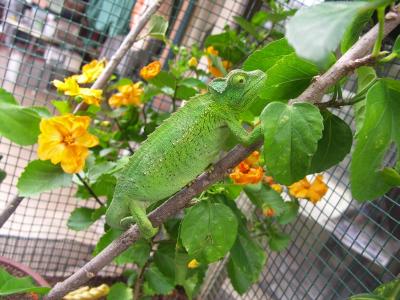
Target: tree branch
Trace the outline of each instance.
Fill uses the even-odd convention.
[[[291,103],[298,102],[304,102],[319,103],[328,88],[334,85],[339,80],[354,70],[357,65],[356,61],[368,55],[368,54],[374,45],[378,36],[379,28],[379,24],[377,24],[363,36],[326,72],[322,75],[316,78],[311,84],[298,98],[291,101]],[[397,6],[393,10],[386,14],[385,19],[383,35],[386,36],[395,28],[400,24],[400,15],[398,11],[399,7]],[[349,67],[353,65],[355,66],[353,68]]]
[[[1,213],[0,216],[0,229],[4,224],[14,212],[17,208],[24,198],[25,197],[15,196],[12,200]]]
[[[153,226],[158,226],[187,206],[191,199],[214,183],[224,178],[227,170],[235,166],[241,161],[261,146],[262,142],[260,141],[246,148],[240,145],[237,146],[218,162],[214,166],[212,171],[204,173],[197,178],[192,185],[186,187],[176,194],[155,210],[150,213],[149,217],[152,222]],[[140,235],[138,228],[135,224],[100,253],[63,282],[57,283],[47,296],[45,300],[53,300],[60,299],[68,292],[82,285],[113,260],[118,255],[128,248],[131,244],[139,239]],[[324,93],[328,87],[334,84],[349,72],[348,66],[357,59],[367,55],[371,49],[377,36],[377,28],[375,27],[366,34],[344,55],[326,73],[321,76],[299,97],[298,101],[306,101],[316,103],[320,102]],[[386,15],[384,34],[386,35],[396,27],[400,22],[400,17],[398,13],[391,12],[389,16]]]

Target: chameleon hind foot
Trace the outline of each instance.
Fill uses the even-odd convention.
[[[141,203],[136,201],[132,201],[129,205],[130,211],[132,215],[132,216],[125,218],[121,220],[121,225],[130,224],[136,223],[138,225],[141,235],[146,239],[150,239],[156,235],[158,231],[158,228],[153,226],[151,222],[147,217],[145,208],[141,205]]]

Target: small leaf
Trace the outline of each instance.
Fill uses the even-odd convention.
[[[264,133],[264,146],[265,164],[275,180],[280,183],[288,185],[303,178],[309,173],[312,157],[316,153],[318,141],[322,136],[323,124],[323,120],[318,108],[308,103],[297,103],[293,105],[288,105],[278,102],[271,102],[264,110],[261,116],[261,122]]]
[[[111,228],[101,236],[96,245],[92,255],[95,256],[97,255],[104,249],[113,241],[119,237],[123,232],[123,230],[113,229]]]
[[[250,22],[248,21],[244,18],[240,16],[234,16],[233,18],[235,21],[243,30],[251,35],[258,40],[260,39],[260,35],[257,31],[256,27]]]
[[[174,288],[174,283],[172,278],[169,278],[162,274],[158,268],[155,265],[151,265],[150,267],[146,269],[144,277],[145,277],[145,279],[148,283],[150,288],[156,292],[158,294],[169,294]]]
[[[26,166],[24,171],[19,178],[17,185],[19,191],[19,195],[24,197],[33,196],[37,195],[43,192],[51,190],[62,187],[69,187],[72,183],[72,174],[67,174],[61,169],[60,165],[54,165],[49,161],[33,160]]]
[[[93,214],[95,210],[90,208],[82,207],[80,208],[76,208],[71,214],[68,220],[67,225],[69,229],[75,230],[77,231],[84,230],[91,226],[94,222],[92,218],[92,214]]]
[[[295,51],[288,43],[286,39],[280,39],[269,43],[261,49],[253,52],[246,60],[243,64],[243,69],[247,71],[257,70],[266,71],[270,68],[284,56],[291,54]]]
[[[400,97],[400,84],[394,80],[385,79],[378,82],[368,91],[366,98],[366,104],[365,119],[356,139],[356,143],[351,163],[351,188],[353,196],[359,201],[372,200],[386,193],[392,186],[385,181],[381,171],[384,158],[387,151],[392,141],[396,143],[398,150],[400,147],[400,120],[398,117],[400,114],[400,103],[398,100]]]
[[[291,239],[290,235],[274,230],[270,235],[268,239],[268,243],[271,250],[274,251],[280,252],[281,251],[288,247],[289,244]]]
[[[38,287],[33,281],[30,277],[15,277],[2,268],[0,268],[0,296],[6,296],[14,294],[34,292],[40,294],[45,294],[51,289],[48,287]]]
[[[267,76],[265,83],[260,92],[259,95],[261,99],[256,101],[252,106],[251,111],[258,116],[266,104],[272,101],[285,101],[296,98],[298,96],[308,87],[313,77],[319,73],[317,66],[301,58],[297,57],[295,53],[284,56],[265,72]]]
[[[322,138],[318,142],[317,150],[312,159],[311,166],[309,172],[312,173],[319,173],[341,162],[350,151],[352,144],[352,132],[349,126],[341,119],[328,111],[323,111],[322,114],[324,118]]]
[[[126,250],[115,258],[114,260],[117,265],[122,265],[128,263],[134,263],[138,265],[139,267],[143,267],[150,255],[150,252],[151,248],[149,242],[143,239],[137,241]]]
[[[31,145],[37,142],[37,138],[39,134],[40,115],[33,108],[26,108],[19,105],[11,94],[0,88],[0,136],[3,136],[15,143],[23,146],[27,145]]]
[[[283,211],[277,218],[277,222],[282,225],[285,225],[290,223],[296,219],[298,215],[299,207],[299,202],[295,200],[291,200],[293,201],[288,201],[284,202],[284,207]]]
[[[400,175],[395,169],[391,168],[384,168],[382,171],[382,175],[385,182],[390,185],[393,186],[400,186]]]
[[[107,296],[107,300],[114,300],[118,299],[119,300],[132,300],[133,298],[133,293],[131,288],[130,288],[125,284],[121,282],[117,282],[111,286],[109,293]]]
[[[179,85],[195,88],[202,89],[206,89],[207,87],[207,85],[202,81],[198,79],[189,77],[191,78],[183,78],[183,79],[179,81]]]
[[[210,203],[207,201],[203,201],[191,208],[183,220],[180,233],[183,245],[186,249],[191,257],[208,262],[213,262],[223,257],[229,250],[232,246],[236,238],[237,232],[237,219],[229,208],[223,204],[215,203]]]
[[[154,255],[154,262],[158,269],[166,276],[170,278],[175,278],[175,251],[176,243],[175,243],[171,241],[163,241],[165,242],[161,242],[155,254]]]
[[[165,35],[168,28],[168,23],[163,16],[157,15],[152,15],[149,22],[149,35],[153,38],[158,39],[164,41],[165,39]]]
[[[397,53],[395,54],[400,55],[400,35],[398,35],[393,46],[392,52]]]
[[[170,73],[165,71],[160,71],[160,73],[155,77],[149,80],[150,83],[161,89],[165,87],[169,87],[170,89],[175,90],[176,86],[176,80],[174,76]]]
[[[275,215],[280,215],[284,210],[284,201],[280,194],[266,185],[261,183],[255,184],[245,186],[244,189],[245,193],[252,202],[255,205],[259,208],[262,209],[266,206],[273,208],[275,212]]]
[[[330,52],[336,49],[346,29],[353,21],[356,16],[364,9],[370,7],[369,2],[358,1],[356,2],[339,2],[333,3],[327,2],[308,7],[303,7],[286,23],[286,36],[289,42],[295,49],[298,55],[307,59],[317,62],[321,62],[325,60]]]
[[[5,171],[1,169],[0,170],[0,185],[6,177],[7,175]]]
[[[69,102],[70,101],[64,100],[65,101],[56,100],[52,100],[51,102],[55,107],[60,114],[63,115],[71,112],[71,108]]]
[[[373,292],[375,295],[383,297],[385,299],[399,299],[400,297],[400,279],[395,279],[391,281],[381,285],[374,290]]]
[[[183,85],[178,85],[177,88],[175,97],[178,99],[187,100],[191,97],[195,95],[196,95],[197,91],[193,88]]]

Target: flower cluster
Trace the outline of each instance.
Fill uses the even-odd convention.
[[[41,133],[38,139],[38,155],[41,160],[50,160],[54,164],[60,163],[63,170],[67,173],[78,173],[84,168],[85,160],[89,153],[88,149],[97,145],[98,141],[97,137],[87,132],[91,119],[86,116],[75,116],[71,114],[61,116],[57,116],[47,119],[42,119],[40,123],[40,129]]]
[[[109,105],[112,107],[118,107],[130,105],[140,106],[141,104],[141,98],[143,94],[143,90],[141,87],[141,83],[139,82],[120,86],[116,89],[118,89],[118,93],[115,94],[110,97],[108,101],[109,101]]]
[[[258,151],[254,151],[250,156],[236,166],[233,171],[229,176],[233,180],[235,184],[243,185],[248,184],[254,184],[260,182],[264,174],[263,168],[258,165],[260,154]]]
[[[158,75],[160,73],[161,69],[161,62],[159,61],[154,61],[141,69],[140,71],[140,75],[143,79],[148,80],[152,79]]]
[[[327,185],[323,182],[323,177],[320,173],[311,184],[306,177],[298,182],[296,182],[289,186],[289,194],[297,198],[303,198],[308,200],[315,204],[325,195],[328,189]]]

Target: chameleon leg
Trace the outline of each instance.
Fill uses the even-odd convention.
[[[153,237],[158,231],[158,228],[154,228],[151,223],[147,216],[145,208],[141,202],[132,200],[129,203],[129,209],[131,213],[132,216],[125,218],[121,220],[121,225],[125,226],[126,225],[136,223],[138,226],[140,231],[144,238],[149,239]]]

